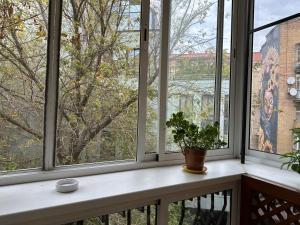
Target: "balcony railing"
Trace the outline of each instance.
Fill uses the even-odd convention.
[[[300,225],[300,193],[294,190],[278,185],[271,183],[255,177],[243,176],[242,179],[242,198],[241,221],[241,225]]]
[[[189,224],[194,225],[230,225],[231,211],[231,190],[223,190],[225,191],[216,192],[174,202],[168,205],[168,215],[163,215],[168,217],[168,225],[185,225]],[[144,206],[138,208],[130,209],[118,212],[99,216],[66,224],[63,225],[158,225],[158,216],[159,201],[157,204]]]

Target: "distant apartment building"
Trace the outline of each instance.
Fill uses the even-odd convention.
[[[212,50],[208,50],[204,52],[189,52],[182,54],[174,54],[170,55],[169,64],[169,87],[168,110],[168,116],[177,111],[183,111],[202,127],[215,121],[214,101],[215,89],[215,67],[216,53]],[[229,54],[224,54],[224,68],[228,66],[227,73],[223,78],[221,93],[220,112],[220,132],[222,137],[226,140],[228,135],[229,107],[229,87],[230,59]]]
[[[253,53],[252,74],[251,112],[250,143],[250,148],[271,153],[282,154],[299,147],[294,145],[294,138],[289,129],[300,128],[300,37],[299,33],[300,27],[300,19],[295,19],[274,27],[266,36],[266,41],[261,47],[261,51]],[[254,46],[256,41],[254,36]]]

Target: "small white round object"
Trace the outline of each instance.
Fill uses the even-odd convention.
[[[57,192],[66,193],[72,192],[77,190],[79,185],[79,184],[78,180],[71,178],[65,178],[67,179],[62,179],[56,182],[56,190]]]
[[[297,91],[295,88],[291,88],[289,91],[289,94],[292,96],[296,96],[298,92]]]
[[[291,85],[295,83],[295,77],[288,77],[287,80],[287,84]]]

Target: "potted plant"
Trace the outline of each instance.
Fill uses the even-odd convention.
[[[285,154],[280,158],[284,158],[290,160],[282,164],[281,168],[285,166],[287,166],[287,169],[291,169],[296,172],[300,174],[300,151],[299,149]],[[300,143],[300,128],[295,128],[291,130],[294,136],[296,141],[293,143],[296,144]]]
[[[212,125],[208,125],[201,129],[195,124],[185,119],[183,112],[179,112],[173,115],[170,119],[166,124],[168,128],[173,128],[172,131],[174,141],[181,149],[184,156],[185,156],[186,166],[188,170],[203,171],[205,158],[207,151],[215,148],[219,148],[227,144],[219,139],[219,124],[220,123],[216,122]]]

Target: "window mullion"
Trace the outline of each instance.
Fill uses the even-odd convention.
[[[141,22],[140,48],[140,66],[139,81],[138,104],[138,130],[137,153],[137,161],[140,162],[145,161],[145,139],[147,115],[147,89],[148,67],[148,59],[149,37],[149,14],[150,0],[142,1]]]
[[[168,78],[168,74],[169,70],[168,66],[169,50],[169,43],[170,21],[170,9],[171,1],[163,0],[162,11],[161,30],[164,32],[161,32],[161,45],[160,66],[159,89],[159,126],[158,151],[160,156],[165,153],[166,143],[166,129],[167,103]]]
[[[44,157],[43,168],[45,170],[50,170],[54,168],[55,164],[56,133],[57,109],[58,88],[59,66],[60,33],[61,18],[62,4],[62,0],[50,0],[49,7],[49,18],[48,39],[47,62],[47,67],[46,90],[45,97],[46,101],[45,105],[44,134],[45,135],[44,142]]]
[[[220,121],[220,111],[221,99],[222,79],[222,67],[223,61],[222,63],[223,57],[223,36],[224,16],[224,0],[219,0],[218,5],[218,14],[217,25],[217,29],[216,58],[216,66],[215,87],[215,97],[214,106],[215,110],[214,111],[215,117],[215,121]]]
[[[248,33],[250,29],[253,29],[254,25],[254,1],[249,0],[247,3],[247,7],[248,19],[245,19],[245,24],[247,24],[247,32],[245,32],[246,38],[245,37],[246,42],[246,46],[247,46],[245,54],[245,66],[244,75],[243,80],[244,78],[243,89],[245,89],[240,91],[243,97],[244,106],[242,109],[243,120],[242,127],[242,132],[241,155],[241,163],[245,163],[246,152],[248,151],[249,147],[250,128],[251,112],[250,114],[251,106],[251,95],[252,75],[251,77],[252,71],[252,63],[253,41],[253,33]]]

